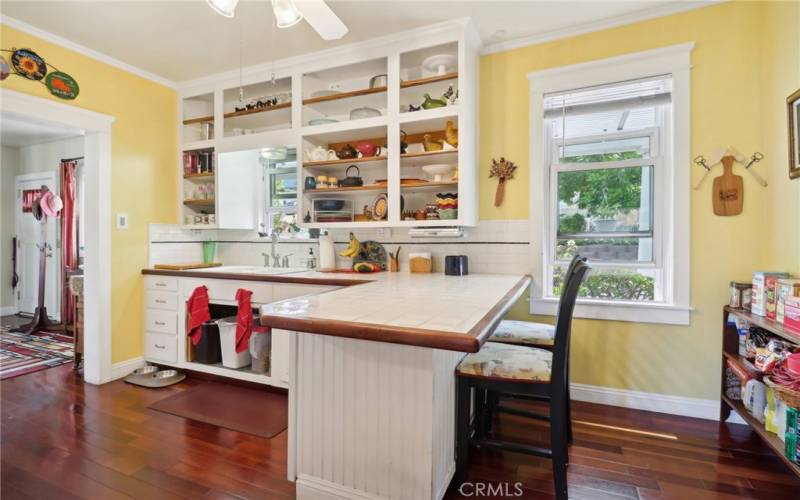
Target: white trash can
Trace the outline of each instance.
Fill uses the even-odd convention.
[[[239,353],[236,352],[236,336],[237,318],[234,316],[221,319],[218,322],[222,355],[222,366],[229,368],[238,369],[246,366],[251,363],[251,357],[248,345],[245,350]]]

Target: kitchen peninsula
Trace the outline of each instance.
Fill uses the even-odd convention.
[[[280,297],[285,286],[293,287],[291,297],[269,303],[261,299],[261,323],[273,328],[273,339],[283,339],[288,345],[289,431],[288,478],[297,482],[297,498],[442,498],[454,472],[454,428],[455,368],[466,352],[476,352],[531,282],[528,276],[480,274],[456,277],[439,274],[380,273],[372,274],[297,272],[275,275],[224,267],[209,271],[181,271],[143,270],[149,279],[185,279],[192,285],[202,282],[212,289],[227,281],[273,286],[273,297]],[[284,364],[280,359],[273,359],[273,368]]]

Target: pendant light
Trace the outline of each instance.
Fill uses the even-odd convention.
[[[287,28],[293,26],[303,19],[302,15],[295,5],[293,0],[272,0],[273,11],[276,19],[276,24],[278,28]]]
[[[234,17],[234,12],[239,0],[206,0],[210,7],[211,6],[214,11],[221,15],[225,17],[232,18]]]

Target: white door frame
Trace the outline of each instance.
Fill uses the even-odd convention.
[[[61,316],[61,274],[62,270],[59,225],[57,220],[51,220],[48,232],[53,231],[53,257],[56,262],[56,271],[51,279],[47,276],[45,288],[52,287],[56,294],[56,300],[52,308],[48,307],[49,315],[55,319],[60,320]],[[18,195],[20,188],[20,183],[41,179],[47,179],[40,184],[49,184],[51,191],[60,196],[60,187],[56,170],[49,171],[28,173],[15,176],[15,190]],[[15,210],[14,229],[15,236],[19,239],[22,221],[21,200],[18,200]],[[15,306],[18,312],[21,311],[19,295],[15,294]],[[39,261],[38,256],[36,260],[37,273],[33,280],[37,287],[39,279],[38,270]],[[48,300],[45,296],[45,306]],[[27,279],[23,274],[23,281]],[[38,233],[36,242],[38,243]]]
[[[85,130],[84,161],[85,212],[83,222],[86,234],[84,264],[84,381],[94,384],[101,384],[112,380],[111,359],[111,207],[111,136],[114,117],[46,99],[3,88],[0,92],[0,109],[3,113],[29,120],[36,120]]]

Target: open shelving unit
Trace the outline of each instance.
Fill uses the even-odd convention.
[[[765,442],[783,461],[794,474],[800,477],[800,465],[791,461],[785,454],[785,444],[777,435],[767,431],[763,423],[759,422],[746,408],[741,401],[731,399],[726,394],[726,381],[725,370],[728,361],[733,363],[757,379],[761,380],[762,375],[750,361],[738,354],[738,333],[735,327],[728,323],[729,317],[733,315],[748,320],[751,326],[758,326],[768,331],[772,334],[800,346],[800,333],[789,330],[779,323],[751,313],[751,312],[725,306],[723,310],[723,335],[722,370],[720,412],[721,421],[724,421],[731,410],[735,411]]]
[[[323,56],[316,54],[275,64],[274,76],[259,68],[246,69],[237,77],[219,75],[218,79],[200,79],[196,85],[182,89],[179,127],[182,139],[181,153],[201,150],[213,153],[215,170],[211,172],[181,172],[178,209],[183,223],[190,228],[224,228],[236,218],[225,215],[229,201],[241,198],[233,189],[242,189],[241,171],[236,183],[229,180],[223,157],[240,151],[279,147],[298,149],[298,216],[312,215],[314,199],[343,199],[356,217],[382,193],[388,198],[386,218],[343,222],[301,222],[308,227],[470,226],[477,223],[477,176],[476,98],[480,41],[472,26],[454,22],[448,28],[420,29],[405,38],[393,37],[332,49]],[[439,193],[458,193],[458,218],[445,220],[404,220],[403,211],[423,212]],[[337,150],[345,145],[370,142],[382,150],[374,156],[344,159],[313,160],[309,150],[319,147]],[[355,164],[364,185],[350,188],[304,189],[306,177],[343,179],[349,167]],[[213,195],[206,204],[186,196],[186,191],[202,184],[213,185]],[[458,147],[447,146],[436,152],[434,144],[443,142],[448,121],[458,133]],[[190,224],[195,214],[215,213],[216,224]],[[426,173],[427,166],[446,164],[454,168],[443,177]],[[444,106],[421,109],[426,93],[433,99],[444,99]],[[401,185],[401,179],[421,179],[430,181],[423,185]],[[401,154],[401,140],[410,146]]]

